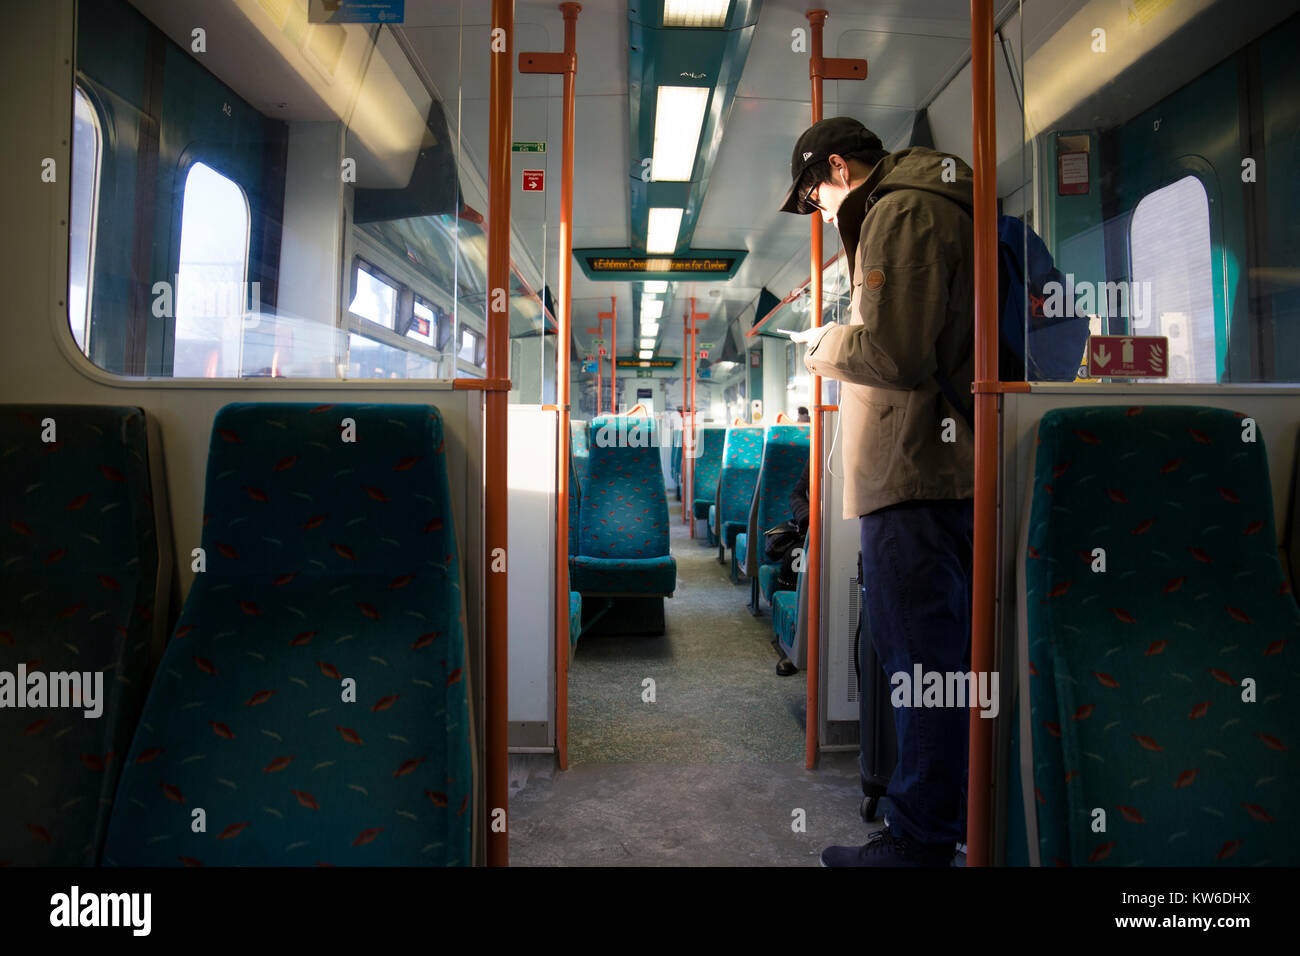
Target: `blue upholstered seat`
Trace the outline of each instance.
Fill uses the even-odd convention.
[[[723,448],[728,430],[719,426],[699,426],[697,430],[697,441],[696,456],[691,466],[691,478],[693,502],[692,513],[696,519],[703,520],[708,518],[709,508],[716,500]]]
[[[589,468],[580,507],[579,554],[570,561],[571,588],[584,594],[630,595],[669,595],[675,590],[676,565],[669,553],[667,503],[652,419],[602,415],[591,422]]]
[[[1300,612],[1279,563],[1266,452],[1260,436],[1246,442],[1241,413],[1193,406],[1105,407],[1053,409],[1040,421],[1023,566],[1026,618],[1021,647],[1029,708],[1021,688],[1020,772],[1033,775],[1029,800],[1042,865],[1294,865],[1300,862],[1300,829],[1287,824],[1300,802],[1300,674],[1292,657],[1300,648]],[[1108,815],[1105,832],[1093,830],[1097,807]]]
[[[202,538],[208,569],[196,576],[126,759],[103,861],[116,865],[469,865],[475,808],[460,574],[445,463],[443,425],[437,409],[422,405],[234,404],[217,413],[209,452]],[[207,828],[193,832],[199,809]],[[344,441],[350,421],[356,442]]]
[[[747,531],[737,535],[735,549],[737,563],[754,582],[757,589],[751,597],[751,609],[757,612],[758,591],[771,600],[777,565],[766,558],[763,539],[766,531],[792,518],[789,500],[808,462],[809,448],[809,425],[774,425],[766,429],[761,463],[754,496],[749,515]],[[766,565],[772,569],[765,572],[760,569]]]
[[[710,523],[725,548],[732,548],[737,534],[745,531],[757,483],[762,454],[764,430],[756,426],[735,426],[727,430],[718,482],[718,508],[710,513]]]
[[[68,688],[67,699],[46,697],[38,709],[17,708],[12,698],[0,712],[0,866],[94,866],[98,861],[107,831],[110,806],[150,679],[151,652],[159,647],[167,614],[169,540],[163,543],[164,559],[160,562],[160,533],[151,486],[151,465],[160,469],[160,449],[148,441],[145,415],[139,408],[62,405],[0,405],[0,670],[8,673],[29,706],[27,680],[18,683],[19,669],[46,676],[47,688]],[[53,675],[78,675],[75,685]],[[165,518],[165,500],[156,501]]]

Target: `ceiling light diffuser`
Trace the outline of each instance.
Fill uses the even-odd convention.
[[[644,349],[639,352],[640,359],[648,359],[652,358],[653,354],[653,349]]]
[[[693,170],[711,87],[662,86],[658,88],[651,170],[651,181],[689,181]]]
[[[663,11],[663,27],[719,28],[725,26],[730,5],[730,0],[664,0]]]
[[[666,280],[652,280],[643,283],[643,292],[647,293],[656,294],[666,293],[668,284]]]
[[[652,254],[673,253],[676,248],[682,218],[684,211],[681,207],[651,207],[649,211],[647,233],[647,252]]]

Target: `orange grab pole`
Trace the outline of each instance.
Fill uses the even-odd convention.
[[[687,510],[686,478],[688,465],[686,452],[687,434],[687,410],[689,406],[688,395],[688,376],[689,356],[688,341],[689,337],[688,326],[689,318],[684,315],[683,320],[682,381],[683,394],[682,411],[682,460],[679,471],[679,483],[682,487],[682,515],[684,524],[689,521]]]
[[[806,565],[808,577],[807,668],[805,734],[805,767],[813,770],[817,760],[820,715],[819,675],[820,663],[821,592],[822,430],[822,378],[814,374],[811,378],[811,398],[809,512]],[[823,56],[823,26],[828,13],[824,10],[811,10],[806,13],[811,29],[811,54],[810,65],[812,121],[816,123],[823,118],[822,86]],[[813,328],[822,326],[822,286],[823,224],[819,215],[814,214],[811,218],[811,323]]]
[[[807,545],[808,592],[812,597],[809,603],[808,627],[805,761],[808,769],[814,768],[817,755],[820,712],[820,671],[822,509],[823,431],[822,379],[814,374],[811,379],[810,475],[809,490],[810,518]],[[822,8],[805,12],[811,28],[810,65],[812,121],[816,123],[823,119],[822,79],[845,80],[863,80],[867,74],[867,62],[861,59],[825,58],[823,48],[823,27],[828,14]],[[811,226],[810,285],[812,305],[812,327],[822,326],[822,223],[819,216],[813,214]]]
[[[496,390],[485,392],[484,519],[484,575],[486,745],[485,788],[489,815],[499,808],[508,817],[508,612],[509,600],[507,571],[494,569],[491,557],[498,547],[505,554],[508,547],[508,393]],[[505,53],[492,55],[490,85],[488,288],[508,289],[510,272],[511,136],[512,132],[514,0],[492,0],[492,27],[495,35],[505,37]],[[498,297],[490,295],[487,317],[487,378],[509,378],[508,312],[494,312],[490,305]],[[488,826],[486,838],[488,865],[505,867],[509,862],[508,830],[499,832]]]
[[[973,551],[972,669],[977,674],[991,671],[994,665],[994,641],[996,540],[997,438],[997,387],[996,152],[995,99],[993,64],[993,0],[971,0],[974,216],[975,372],[975,484]],[[989,838],[991,795],[992,721],[980,719],[974,707],[970,712],[967,841],[967,866],[989,866],[991,859]]]
[[[557,497],[555,603],[556,709],[556,749],[560,770],[568,770],[567,727],[567,681],[570,619],[569,614],[568,531],[571,518],[568,507],[570,440],[570,405],[573,166],[575,129],[576,21],[581,5],[575,2],[560,3],[565,25],[565,49],[562,55],[521,53],[519,59],[520,73],[558,73],[563,76],[563,130],[559,280],[561,304],[557,327],[559,340],[557,351]]]
[[[610,314],[611,328],[611,396],[610,409],[613,414],[618,412],[618,398],[616,381],[617,359],[617,323],[615,297],[611,296],[611,310]]]

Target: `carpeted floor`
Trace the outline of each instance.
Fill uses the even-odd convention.
[[[747,611],[748,584],[732,585],[726,567],[716,562],[717,549],[690,538],[676,502],[670,501],[672,553],[678,563],[676,596],[665,601],[666,634],[658,637],[582,636],[570,666],[569,752],[572,764],[637,760],[682,763],[799,760],[803,759],[806,680],[802,672],[782,678],[774,673],[778,657],[772,646],[770,607],[757,619]],[[642,702],[644,678],[655,680],[656,702]]]
[[[871,830],[856,814],[861,798],[856,753],[822,754],[816,771],[804,769],[805,675],[777,676],[769,608],[757,619],[747,611],[748,585],[732,585],[715,549],[689,537],[678,504],[670,498],[671,548],[679,569],[676,596],[665,603],[666,634],[659,637],[582,637],[569,670],[569,771],[557,772],[551,755],[511,757],[511,860],[514,865],[566,866],[751,865],[817,865],[820,848],[832,844],[861,844]],[[642,702],[643,680],[655,680],[656,702]]]

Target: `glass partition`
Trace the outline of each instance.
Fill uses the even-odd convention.
[[[1025,177],[1032,194],[1019,203],[1034,231],[1024,237],[1031,267],[1034,234],[1041,237],[1056,272],[1036,267],[1022,295],[1029,325],[1026,348],[1033,379],[1061,378],[1032,374],[1032,365],[1061,365],[1052,350],[1077,345],[1087,333],[1117,337],[1089,345],[1080,377],[1097,381],[1195,383],[1300,381],[1300,195],[1294,184],[1300,171],[1300,19],[1295,2],[1234,3],[1224,0],[1169,4],[1090,0],[1057,17],[1028,3],[1003,29],[1012,63],[1023,75]],[[1071,310],[1088,326],[1082,330],[1066,321]]]
[[[489,9],[474,3],[408,4],[402,23],[311,23],[308,4],[238,0],[216,5],[190,0],[100,0],[77,4],[68,321],[73,339],[93,363],[116,375],[168,378],[448,378],[486,374]],[[544,309],[544,208],[534,230],[512,232],[512,276],[508,293],[510,335],[529,345],[531,368],[539,369],[549,313]],[[546,78],[536,78],[535,104],[515,112],[537,140],[546,140]],[[519,399],[540,401],[541,380]],[[550,37],[529,38],[550,49]]]

